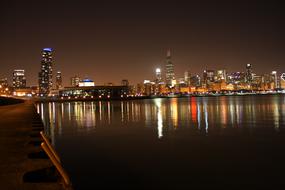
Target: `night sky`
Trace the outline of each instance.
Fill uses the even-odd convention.
[[[11,83],[13,69],[25,69],[26,71],[28,85],[37,85],[37,77],[40,69],[41,49],[45,47],[50,47],[54,49],[54,71],[62,70],[64,85],[69,85],[70,77],[77,74],[82,77],[88,77],[95,80],[96,84],[103,84],[109,82],[120,84],[121,79],[128,79],[132,85],[147,79],[154,79],[154,71],[156,67],[164,68],[167,48],[171,49],[176,77],[182,77],[185,70],[189,70],[193,74],[201,74],[203,69],[225,69],[230,72],[245,70],[245,64],[249,63],[253,64],[253,71],[258,74],[270,72],[274,70],[285,73],[285,7],[282,1],[252,1],[248,0],[226,1],[211,0],[207,1],[173,1],[135,1],[85,1],[81,0],[75,1],[28,1],[19,1],[8,0],[0,2],[0,78],[7,77]]]

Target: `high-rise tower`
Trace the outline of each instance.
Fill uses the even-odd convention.
[[[173,85],[173,81],[175,80],[174,67],[174,66],[171,60],[171,54],[170,50],[167,51],[166,64],[166,84],[168,87],[172,87]]]
[[[190,78],[191,76],[190,71],[185,71],[184,74],[184,80],[185,82],[189,87],[190,83]]]
[[[282,73],[280,77],[280,87],[284,89],[285,89],[285,73]]]
[[[13,88],[17,89],[18,88],[25,88],[26,86],[26,82],[25,71],[23,70],[14,70],[13,75]]]
[[[155,72],[156,78],[155,82],[158,84],[161,83],[162,79],[161,74],[161,69],[160,68],[156,68]]]
[[[247,64],[246,67],[246,76],[245,76],[246,78],[246,82],[249,84],[251,84],[253,80],[252,71],[252,65],[251,64]]]
[[[62,75],[60,71],[58,71],[56,75],[56,87],[57,91],[58,89],[62,88]]]
[[[42,96],[47,96],[52,88],[52,65],[52,49],[50,48],[44,48],[42,51],[41,70],[39,73],[39,95]]]

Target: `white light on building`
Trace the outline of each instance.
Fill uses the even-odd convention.
[[[95,86],[95,85],[94,81],[93,81],[89,79],[84,79],[84,80],[79,82],[79,87],[86,87]]]

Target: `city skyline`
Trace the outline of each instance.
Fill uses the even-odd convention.
[[[285,30],[283,23],[284,13],[284,7],[280,0],[267,3],[256,1],[246,2],[206,1],[202,3],[192,2],[171,3],[166,1],[144,2],[117,2],[101,3],[87,2],[83,4],[78,4],[74,2],[61,1],[43,5],[38,1],[24,2],[9,1],[1,4],[1,29],[0,60],[2,68],[0,72],[1,79],[7,77],[11,83],[11,73],[16,69],[24,69],[27,77],[27,85],[37,85],[37,76],[40,59],[40,50],[45,47],[52,47],[54,51],[54,71],[62,71],[63,85],[67,86],[71,77],[75,75],[92,78],[96,83],[101,84],[111,82],[119,84],[121,80],[127,78],[133,85],[145,79],[152,79],[154,70],[158,67],[165,73],[165,51],[170,47],[172,54],[172,60],[175,66],[175,75],[181,78],[186,70],[194,74],[201,74],[204,69],[224,69],[229,72],[244,71],[244,65],[249,63],[253,65],[254,74],[269,73],[275,69],[279,73],[284,72],[283,65],[285,60],[284,55],[284,39],[283,35]]]
[[[214,83],[214,76],[219,77],[219,72],[222,72],[222,79],[225,79],[227,82],[227,78],[236,73],[240,73],[245,75],[245,82],[250,84],[253,80],[253,76],[257,76],[257,77],[270,74],[275,76],[276,84],[278,79],[283,76],[284,72],[279,72],[275,70],[271,70],[270,72],[263,73],[259,73],[253,72],[252,64],[248,63],[245,65],[244,70],[239,71],[235,71],[229,72],[228,70],[219,68],[205,69],[197,73],[192,73],[188,70],[185,70],[183,74],[179,75],[175,74],[174,63],[173,65],[172,59],[171,50],[167,49],[165,58],[164,65],[156,68],[152,72],[152,76],[149,78],[142,78],[139,82],[135,83],[130,83],[131,85],[142,84],[144,80],[158,82],[158,81],[163,82],[170,87],[176,83],[178,83],[180,79],[186,79],[187,77],[189,81],[191,76],[198,76],[203,78],[203,83],[205,83],[205,78],[211,78],[210,81]],[[47,91],[48,92],[52,89],[58,89],[63,87],[74,86],[74,77],[78,77],[77,82],[84,81],[84,79],[93,81],[93,78],[86,75],[84,77],[74,74],[69,78],[68,78],[65,86],[62,82],[62,75],[61,71],[54,71],[54,66],[53,55],[54,51],[53,48],[42,48],[42,55],[41,68],[38,77],[38,84],[32,85],[30,86],[39,86],[40,89],[45,87],[41,87],[42,83],[50,83]],[[119,85],[125,80],[130,81],[126,77],[118,81],[106,81],[103,83],[99,83],[99,85]],[[14,71],[20,71],[25,72],[25,69],[20,70],[14,69],[13,76],[13,87],[14,85]],[[9,77],[0,77],[0,79],[4,79],[9,81]],[[41,73],[45,73],[49,78],[43,77]],[[56,72],[53,76],[52,72]],[[26,76],[25,78],[25,86],[26,84]],[[188,74],[190,76],[184,76]],[[45,80],[47,82],[41,82]],[[48,52],[48,57],[46,56]],[[209,72],[209,74],[205,74]],[[184,80],[185,82],[188,80]]]

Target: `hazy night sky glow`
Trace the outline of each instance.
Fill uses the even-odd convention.
[[[40,72],[41,48],[50,47],[54,50],[54,73],[58,70],[62,71],[64,85],[69,85],[70,77],[77,74],[82,77],[88,76],[98,84],[113,82],[118,85],[122,79],[129,79],[131,84],[141,82],[145,79],[154,79],[155,67],[161,67],[164,77],[164,71],[166,52],[169,47],[172,51],[175,73],[177,77],[182,77],[185,70],[189,70],[193,74],[201,74],[203,69],[225,69],[229,71],[244,71],[246,63],[251,63],[253,67],[253,72],[259,74],[274,71],[285,72],[285,42],[285,7],[282,1],[214,1],[140,1],[74,1],[7,1],[0,1],[0,62],[1,66],[0,78],[7,77],[11,83],[13,69],[26,69],[27,85],[37,85],[39,70]]]

